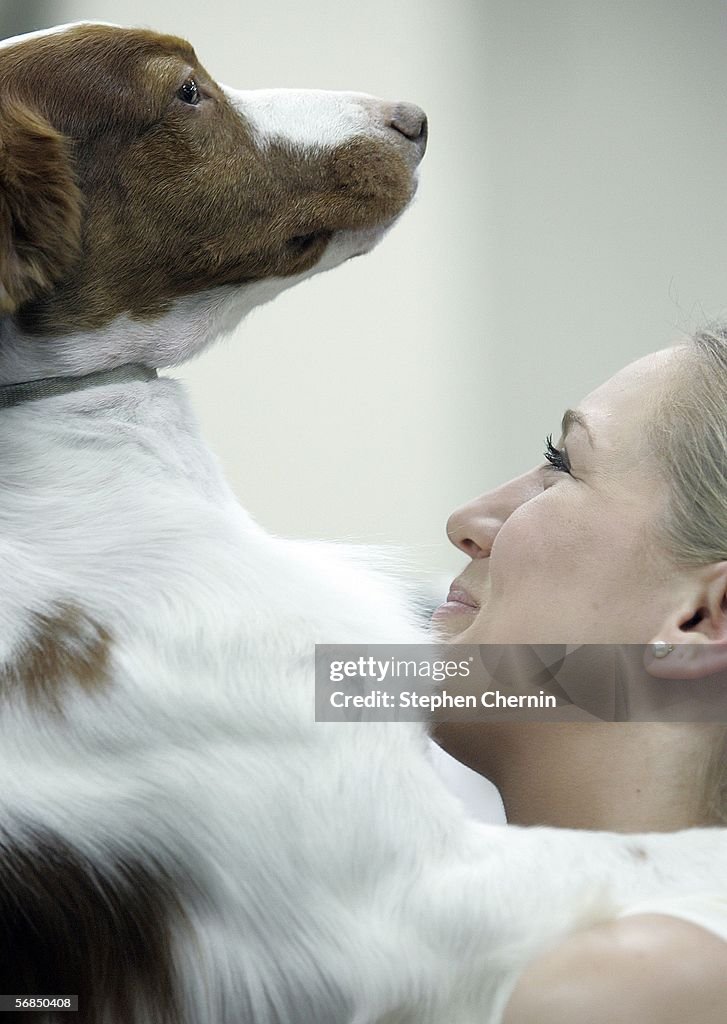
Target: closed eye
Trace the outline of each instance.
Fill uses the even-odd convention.
[[[546,448],[544,455],[546,459],[552,468],[560,472],[564,472],[571,475],[571,466],[565,449],[558,449],[552,443],[552,436],[550,433],[546,439]]]

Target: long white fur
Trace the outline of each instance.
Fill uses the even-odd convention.
[[[401,724],[316,724],[313,719],[313,646],[316,642],[399,643],[423,640],[400,585],[366,566],[360,553],[270,537],[241,508],[201,436],[182,383],[163,379],[105,386],[26,404],[0,413],[0,663],[11,663],[31,633],[30,612],[48,612],[71,594],[76,604],[113,633],[112,689],[94,697],[69,688],[63,724],[6,706],[0,715],[0,820],[29,815],[55,828],[98,863],[118,835],[125,835],[140,859],[153,857],[187,873],[199,895],[187,903],[195,934],[178,933],[175,950],[183,987],[186,1024],[497,1024],[517,974],[533,956],[563,935],[651,895],[671,893],[690,877],[706,890],[724,883],[725,832],[711,830],[642,838],[479,825],[468,821],[429,763],[426,734],[417,726]],[[85,370],[135,360],[170,366],[198,352],[249,307],[290,282],[272,283],[181,300],[162,324],[135,325],[123,320],[96,334],[35,344],[6,330],[0,346],[3,379]],[[335,240],[321,267],[339,262],[363,240]]]

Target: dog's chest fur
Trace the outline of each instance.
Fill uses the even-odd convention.
[[[334,829],[336,853],[331,849],[331,814],[340,815],[341,738],[312,723],[313,643],[326,640],[383,642],[419,637],[393,587],[323,545],[275,540],[256,527],[236,501],[201,439],[180,383],[162,378],[150,383],[105,387],[44,401],[44,417],[29,405],[5,411],[1,456],[4,585],[0,606],[3,628],[0,654],[2,814],[5,875],[16,877],[6,894],[6,984],[24,978],[27,990],[65,985],[100,1007],[102,989],[119,1019],[182,1019],[181,992],[204,981],[210,990],[193,994],[189,1020],[238,1020],[230,1005],[246,1007],[244,1019],[325,1019],[326,1001],[313,996],[307,1017],[302,1003],[265,1011],[269,964],[282,962],[285,943],[301,944],[289,915],[307,916],[300,903],[330,903],[331,927],[341,910],[327,892],[339,866],[341,895],[356,890],[355,871],[368,871],[350,806]],[[191,964],[186,982],[173,975],[196,947],[211,960],[206,972]],[[116,958],[127,974],[119,979],[97,957]],[[319,952],[288,972],[312,970]],[[293,998],[286,982],[276,994],[283,1003]],[[301,977],[296,986],[299,1000],[311,981]],[[43,890],[55,907],[45,920]],[[143,1011],[128,1003],[135,988]],[[338,988],[332,961],[327,985]]]

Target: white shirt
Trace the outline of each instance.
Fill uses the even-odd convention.
[[[620,917],[642,914],[663,914],[686,920],[707,930],[727,941],[727,892],[723,894],[707,892],[683,895],[644,901],[621,912]]]

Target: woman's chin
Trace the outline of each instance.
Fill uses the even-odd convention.
[[[468,641],[462,639],[462,635],[468,631],[481,609],[463,605],[457,602],[445,602],[436,609],[431,618],[431,628],[437,639],[449,643],[463,643]]]

